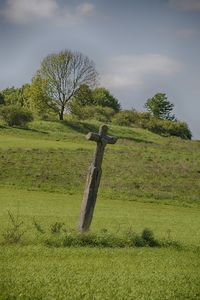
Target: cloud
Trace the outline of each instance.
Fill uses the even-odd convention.
[[[2,15],[8,20],[13,23],[24,24],[30,23],[32,22],[36,22],[40,20],[48,20],[53,21],[57,23],[72,23],[72,24],[81,22],[85,18],[89,16],[93,13],[95,8],[93,4],[87,2],[80,5],[76,6],[73,10],[66,6],[62,7],[58,5],[58,0],[33,0],[29,1],[25,0],[7,0],[5,8],[0,11],[0,15]]]
[[[179,29],[175,30],[175,35],[180,38],[187,39],[191,38],[199,34],[199,32],[197,30],[188,28],[182,28],[184,29]]]
[[[173,75],[181,70],[183,66],[180,62],[166,56],[158,54],[147,54],[145,55],[132,55],[128,56],[124,55],[115,57],[105,64],[101,72],[102,76],[102,84],[110,88],[117,89],[124,89],[129,88],[134,89],[143,87],[145,83],[147,77],[155,78],[155,77],[159,78],[163,76],[164,77],[168,77]]]
[[[169,0],[169,5],[172,7],[182,11],[200,11],[200,0]]]

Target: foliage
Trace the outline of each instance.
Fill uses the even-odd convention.
[[[147,245],[151,247],[160,246],[160,245],[159,241],[155,239],[154,234],[152,230],[148,228],[145,228],[142,232],[141,237],[146,243]]]
[[[1,91],[2,94],[4,98],[5,104],[10,105],[14,105],[18,104],[22,106],[23,101],[22,90],[23,89],[13,87],[7,88]]]
[[[53,247],[88,247],[113,248],[136,247],[156,247],[167,246],[165,245],[171,246],[172,245],[171,241],[166,242],[166,245],[162,243],[155,239],[153,232],[149,229],[144,229],[141,235],[135,233],[131,236],[127,235],[121,236],[123,235],[117,235],[112,233],[107,230],[102,231],[99,233],[90,233],[92,232],[82,234],[71,230],[67,230],[63,236],[59,238],[49,237],[45,242],[46,245]]]
[[[9,210],[8,213],[10,224],[10,226],[3,235],[5,243],[14,244],[19,243],[22,241],[22,237],[24,234],[25,233],[23,229],[23,222],[21,221],[19,221],[18,217],[15,217]]]
[[[121,126],[130,126],[134,123],[135,119],[134,116],[134,112],[133,112],[129,110],[125,110],[123,111],[122,111],[116,114],[112,120],[113,123]]]
[[[127,238],[129,241],[130,245],[137,247],[161,247],[161,245],[164,246],[164,243],[155,239],[153,231],[147,228],[145,228],[142,232],[141,234],[138,234],[133,231],[131,229],[127,231]],[[169,240],[168,246],[171,245],[171,241]]]
[[[10,106],[3,106],[5,107],[1,108],[0,113],[1,116],[8,126],[19,126],[23,127],[33,120],[33,117],[31,112],[23,109],[23,108],[16,106],[8,105]]]
[[[114,116],[115,112],[112,108],[108,107],[97,106],[91,105],[92,106],[86,105],[88,106],[81,106],[76,104],[78,103],[73,102],[71,105],[71,111],[72,115],[76,117],[78,120],[82,120],[93,119],[97,120],[101,122],[110,122],[112,117]]]
[[[62,227],[63,229],[64,223],[58,222],[56,222],[50,225],[50,232],[53,234],[60,234],[61,232]]]
[[[97,87],[92,91],[92,95],[93,99],[95,105],[106,107],[110,107],[111,108],[116,112],[120,111],[121,106],[120,105],[119,101],[111,94],[109,90],[103,87]]]
[[[74,96],[72,102],[79,106],[87,106],[94,105],[94,101],[92,93],[92,89],[86,84],[82,84],[77,90],[74,94]]]
[[[47,91],[47,83],[44,79],[43,81],[40,75],[35,75],[37,76],[33,77],[31,85],[29,91],[29,99],[27,105],[30,110],[37,115],[42,119],[48,119],[49,115],[53,113],[54,112],[58,114],[59,112],[56,105],[53,105],[53,103],[51,103],[51,99],[48,95],[46,89]]]
[[[171,113],[174,107],[174,104],[170,103],[167,99],[167,98],[166,94],[162,93],[158,93],[153,96],[153,97],[148,99],[145,104],[145,108],[152,113],[153,116],[157,118],[165,119],[170,120],[174,120],[176,116],[172,115],[171,114]]]
[[[33,219],[33,224],[34,226],[37,231],[38,232],[42,234],[46,233],[45,232],[45,231],[42,227],[35,219],[34,217]]]
[[[5,104],[5,99],[4,95],[0,92],[0,105]]]
[[[146,112],[137,112],[137,111],[133,109],[131,110],[125,110],[118,112],[120,113],[115,114],[112,120],[113,123],[122,126],[130,126],[134,125],[140,127],[145,127],[146,122],[150,120],[151,116],[150,113]]]
[[[42,91],[42,96],[40,100],[43,102],[56,112],[58,112],[60,120],[63,120],[64,113],[66,109],[69,102],[81,85],[86,84],[89,86],[93,86],[96,82],[97,73],[95,69],[94,64],[88,57],[78,52],[73,52],[70,50],[65,50],[55,54],[51,54],[44,58],[39,69],[35,78],[40,77],[34,82],[39,84],[38,90]]]
[[[9,88],[9,87],[1,91],[2,96],[3,94],[5,104],[8,105],[15,105],[22,106],[26,107],[28,100],[28,93],[30,86],[29,84],[25,84],[21,86],[23,87],[17,88],[13,87],[15,86]]]
[[[111,94],[109,90],[102,87],[98,87],[94,89],[95,90],[90,89],[88,85],[81,85],[80,87],[75,94],[72,100],[69,104],[69,108],[72,114],[74,114],[75,106],[77,111],[78,110],[82,111],[82,107],[89,106],[89,107],[94,106],[101,107],[110,108],[115,112],[116,112],[120,111],[121,107],[119,101]]]
[[[173,122],[169,120],[164,120],[153,118],[144,126],[151,131],[158,134],[162,134],[168,136],[175,136],[180,137],[184,139],[190,139],[192,138],[192,134],[187,124],[184,122],[177,121]]]
[[[138,112],[134,110],[123,110],[113,116],[112,121],[113,123],[122,126],[134,126],[139,127],[150,130],[151,131],[157,134],[168,136],[176,136],[180,137],[184,139],[191,139],[192,135],[192,134],[188,126],[185,122],[175,121],[153,117],[151,115],[149,112]]]

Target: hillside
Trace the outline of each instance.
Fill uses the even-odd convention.
[[[103,173],[99,195],[104,198],[125,200],[156,201],[161,201],[165,203],[177,203],[185,205],[199,205],[200,193],[200,141],[188,141],[173,137],[162,137],[145,130],[134,128],[122,127],[110,125],[110,134],[118,136],[119,140],[116,145],[108,145],[105,152],[103,167]],[[85,134],[90,131],[98,131],[99,123],[93,122],[57,122],[35,121],[30,124],[28,129],[19,129],[0,126],[0,185],[34,190],[68,193],[82,193],[88,168],[94,151],[95,143],[85,140]]]
[[[84,135],[89,131],[97,131],[100,123],[55,122],[33,121],[27,130],[0,126],[0,299],[42,299],[46,300],[69,299],[117,299],[155,299],[199,299],[199,275],[197,271],[200,266],[199,252],[200,242],[199,238],[200,224],[199,220],[200,178],[200,143],[196,141],[187,141],[176,138],[165,138],[141,129],[110,126],[110,133],[119,137],[117,144],[107,146],[103,164],[103,174],[91,229],[91,233],[103,242],[102,246],[93,246],[88,243],[84,246],[67,246],[64,242],[76,233],[75,229],[78,219],[87,170],[93,155],[95,144],[86,140]],[[119,248],[114,241],[134,237],[145,229],[150,227],[157,239],[165,242],[163,247],[136,247],[131,243],[129,247]],[[80,235],[80,238],[88,239],[87,235]],[[111,246],[105,245],[108,239]]]

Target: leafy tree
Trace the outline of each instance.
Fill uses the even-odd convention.
[[[5,89],[1,92],[4,98],[4,101],[6,105],[11,105],[26,106],[27,96],[27,91],[30,87],[30,85],[29,84],[25,84],[21,86],[23,87],[17,88],[13,87],[9,87]]]
[[[171,114],[171,113],[174,107],[174,104],[169,102],[167,99],[167,98],[166,94],[162,93],[158,93],[153,96],[153,97],[148,99],[145,104],[145,108],[150,112],[154,115],[153,116],[158,118],[170,120],[174,120],[176,116],[172,115]]]
[[[86,84],[82,84],[84,85],[81,85],[74,95],[74,97],[73,101],[76,102],[77,105],[83,106],[90,105],[94,105],[94,101],[92,93],[92,91],[88,85]]]
[[[3,97],[4,95],[5,104],[8,105],[15,105],[17,104],[21,106],[23,101],[22,100],[22,95],[21,90],[20,88],[16,88],[13,86],[14,87],[9,87],[3,90],[2,91]]]
[[[42,94],[41,102],[43,99],[45,104],[56,112],[58,112],[60,120],[63,120],[64,114],[65,111],[69,102],[75,94],[81,85],[86,84],[90,87],[95,85],[96,81],[97,73],[95,69],[94,64],[88,57],[78,52],[73,52],[69,50],[65,50],[57,54],[52,54],[45,57],[41,64],[40,68],[37,73],[36,78],[35,85],[37,81],[39,85],[38,90],[41,90]]]
[[[31,85],[28,83],[25,84],[21,86],[23,87],[20,88],[21,96],[21,105],[26,108],[28,108],[28,106],[30,95],[30,89]]]
[[[120,104],[118,100],[111,94],[109,90],[103,87],[97,87],[92,91],[92,95],[93,99],[95,105],[106,107],[108,107],[112,108],[116,112],[120,111]]]
[[[75,94],[73,98],[73,100],[70,104],[70,110],[72,111],[74,107],[78,108],[78,106],[98,106],[112,108],[117,113],[120,109],[120,104],[118,100],[112,95],[111,94],[109,90],[103,87],[98,87],[93,90],[87,85],[85,84],[80,86],[80,87]]]
[[[47,86],[46,81],[42,79],[40,75],[35,75],[37,76],[33,77],[32,82],[30,86],[30,89],[26,92],[28,93],[27,97],[28,99],[27,104],[27,108],[29,109],[33,112],[41,116],[43,116],[47,114],[51,111],[53,111],[57,113],[59,113],[59,109],[57,107],[51,100],[47,93]]]

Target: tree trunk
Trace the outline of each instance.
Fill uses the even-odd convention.
[[[59,114],[59,119],[62,120],[64,119],[64,106],[62,106],[60,111]]]

